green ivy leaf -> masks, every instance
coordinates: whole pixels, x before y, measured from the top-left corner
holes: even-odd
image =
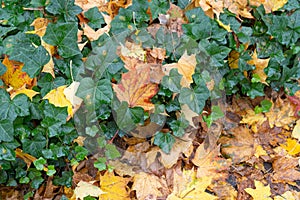
[[[271,110],[272,105],[273,105],[271,101],[267,100],[262,100],[260,104],[262,106],[256,106],[254,110],[255,112],[255,114],[262,113],[269,112],[270,108]]]
[[[155,20],[158,16],[158,14],[165,14],[167,10],[168,10],[170,6],[168,1],[162,0],[154,0],[149,4],[153,20],[154,18]]]
[[[0,142],[3,141],[4,141],[8,142],[13,140],[14,132],[13,124],[10,120],[6,119],[2,119],[4,120],[0,120]]]
[[[118,151],[115,145],[111,144],[107,144],[105,147],[106,151],[105,149],[105,155],[107,159],[113,159],[117,158],[121,156],[120,152]]]
[[[169,76],[164,76],[161,83],[164,87],[169,89],[171,91],[177,93],[179,93],[181,88],[180,80],[182,79],[182,75],[178,73],[178,70],[174,68],[175,69],[171,69]]]
[[[85,159],[85,158],[88,154],[89,153],[87,149],[81,146],[76,146],[75,149],[76,155],[76,159],[79,161],[81,161]]]
[[[96,7],[92,7],[94,8],[91,8],[87,11],[84,13],[84,16],[89,20],[88,24],[91,28],[96,29],[101,28],[105,23],[104,19],[101,13],[100,13],[98,8]]]
[[[64,171],[63,170],[62,175],[61,177],[57,176],[54,177],[53,182],[54,185],[62,186],[71,187],[72,185],[72,180],[73,172],[71,171]]]
[[[182,88],[179,95],[179,102],[182,104],[187,104],[191,110],[198,114],[201,114],[202,111],[208,98],[210,93],[205,84],[204,81],[201,81],[200,84],[193,89],[187,88]]]
[[[53,89],[66,84],[66,80],[62,77],[58,77],[54,79],[51,74],[47,73],[45,75],[44,73],[38,81],[38,85],[41,89],[40,93],[41,93],[42,96],[44,96]]]
[[[54,165],[48,165],[47,169],[48,167],[47,174],[49,176],[53,176],[56,172]]]
[[[43,108],[43,112],[45,116],[50,118],[55,119],[60,122],[61,125],[66,123],[67,115],[68,117],[67,109],[66,107],[60,108],[62,107],[56,107],[53,105],[49,103],[45,103],[44,107]]]
[[[40,158],[34,161],[33,163],[37,170],[42,171],[44,168],[44,166],[47,162],[44,158],[40,157]]]
[[[22,146],[22,150],[27,153],[28,153],[33,156],[38,157],[40,157],[42,154],[42,150],[46,145],[47,141],[45,137],[41,134],[43,133],[38,133],[40,134],[36,134],[33,138],[25,138],[21,140]]]
[[[175,140],[174,136],[173,136],[169,133],[170,132],[166,133],[159,132],[155,134],[154,140],[154,144],[158,146],[162,149],[162,151],[168,154],[170,153],[172,147],[175,142]]]
[[[79,6],[75,5],[74,4],[74,0],[51,0],[49,5],[46,8],[47,11],[55,15],[63,15],[64,19],[66,22],[73,21],[77,21],[76,15],[80,13],[82,10]]]
[[[105,157],[100,157],[97,159],[98,160],[94,162],[94,167],[98,169],[99,171],[106,170],[106,161],[107,161]]]
[[[81,53],[77,44],[77,36],[78,28],[77,23],[73,23],[69,22],[70,23],[63,23],[51,24],[53,23],[48,24],[45,35],[43,36],[43,40],[47,43],[54,46],[58,46],[58,52],[63,58],[67,58],[72,57]]]
[[[185,133],[185,129],[189,126],[189,122],[183,117],[181,116],[178,120],[174,120],[169,123],[171,130],[172,128],[173,134],[174,136],[178,137],[182,137]]]

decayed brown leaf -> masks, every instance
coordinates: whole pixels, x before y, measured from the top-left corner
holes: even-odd
[[[24,153],[21,149],[17,148],[15,151],[16,155],[16,157],[20,158],[27,164],[27,168],[29,168],[32,163],[33,162],[38,159],[36,158],[35,157],[30,155],[31,154]]]
[[[141,200],[150,199],[157,199],[157,197],[159,197],[166,196],[169,192],[167,188],[167,184],[165,180],[161,177],[162,178],[157,177],[157,176],[142,172],[136,174],[133,181],[132,190],[135,190],[136,192],[137,199]]]
[[[254,139],[252,135],[252,134],[248,128],[243,126],[240,126],[229,131],[233,132],[232,133],[232,137],[222,137],[219,141],[222,145],[223,146],[221,152],[225,155],[231,158],[232,158],[233,163],[238,163],[243,162],[249,159],[253,156],[255,152],[254,143]]]
[[[272,165],[274,170],[273,176],[272,177],[276,182],[291,183],[297,180],[299,180],[300,174],[300,173],[296,168],[296,167],[299,163],[299,158],[293,158],[289,156],[282,156],[275,159]]]

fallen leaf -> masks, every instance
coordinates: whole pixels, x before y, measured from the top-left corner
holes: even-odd
[[[267,156],[268,155],[266,151],[265,151],[261,145],[257,145],[256,149],[255,150],[255,155],[254,153],[255,157],[259,158],[261,156]]]
[[[72,107],[72,115],[70,116],[73,116],[75,112],[79,109],[80,106],[83,101],[84,100],[80,98],[75,95],[77,91],[80,84],[80,82],[77,82],[75,81],[71,83],[71,85],[64,89],[63,93],[68,101],[71,103]]]
[[[21,158],[26,164],[27,165],[27,169],[29,168],[32,163],[36,160],[38,159],[36,158],[35,157],[30,155],[31,154],[24,153],[21,149],[17,148],[15,151],[16,155],[17,158]]]
[[[129,191],[127,189],[127,185],[130,180],[130,178],[124,178],[119,176],[115,176],[113,172],[110,172],[106,171],[104,175],[100,175],[100,186],[101,190],[105,193],[102,193],[99,199],[104,200],[117,200],[121,199],[125,200],[130,199],[129,195]]]
[[[12,93],[11,94],[10,96],[12,100],[16,95],[20,94],[24,94],[30,98],[31,101],[32,99],[35,95],[39,94],[40,93],[30,89],[26,89],[25,86],[25,84],[22,88],[16,90]]]
[[[230,68],[233,69],[238,69],[239,67],[238,62],[239,64],[239,61],[240,53],[234,50],[232,50],[229,54],[228,59],[228,63]]]
[[[300,197],[298,196],[300,195],[297,191],[298,195],[296,194],[294,195],[293,193],[295,192],[293,191],[294,192],[290,191],[286,191],[284,194],[278,195],[274,197],[274,200],[298,200],[295,198]]]
[[[157,199],[157,197],[160,197],[166,194],[167,192],[167,184],[164,179],[157,177],[157,176],[142,172],[140,172],[134,176],[133,182],[132,189],[136,191],[136,195],[138,200],[145,200],[147,197],[153,199]]]
[[[195,172],[192,168],[192,170],[183,170],[182,176],[176,173],[178,172],[174,171],[173,186],[173,190],[171,194],[167,197],[167,200],[175,200],[179,199],[184,200],[193,199],[210,200],[217,199],[219,198],[215,196],[206,192],[207,187],[211,184],[212,180],[212,177],[206,176],[201,178],[197,178]]]
[[[224,28],[227,32],[232,32],[231,27],[230,29],[230,24],[228,25],[226,25],[218,19],[216,20],[220,27]]]
[[[267,0],[263,3],[266,13],[270,13],[278,10],[284,6],[288,1],[289,0]]]
[[[102,35],[109,32],[110,29],[111,17],[102,13],[101,14],[103,15],[106,26],[103,26],[105,27],[99,29],[96,31],[90,27],[87,23],[82,24],[83,34],[87,36],[90,41],[92,41],[96,40]]]
[[[83,181],[80,181],[77,185],[74,191],[74,193],[76,197],[76,199],[78,198],[82,200],[84,199],[84,197],[90,196],[94,197],[98,197],[102,194],[104,194],[104,192],[98,187],[92,184],[96,181],[87,182]]]
[[[121,176],[125,176],[127,175],[131,177],[133,177],[134,176],[136,172],[134,171],[135,167],[128,164],[124,162],[124,163],[119,160],[109,160],[109,165],[113,167],[115,172],[119,175]]]
[[[220,145],[216,146],[213,150],[209,151],[207,151],[204,147],[204,143],[202,143],[197,149],[195,153],[195,155],[192,161],[197,167],[198,165],[197,173],[197,177],[200,178],[208,176],[216,177],[218,176],[222,176],[221,172],[227,169],[231,163],[230,161],[220,157]]]
[[[279,146],[281,146],[287,151],[289,155],[295,155],[299,153],[300,153],[300,145],[297,140],[292,139],[288,138],[286,144],[282,144]]]
[[[182,79],[181,80],[181,85],[184,87],[189,87],[190,84],[193,83],[192,75],[194,74],[196,65],[197,63],[195,54],[192,54],[189,56],[186,51],[184,53],[178,61],[178,63],[167,64],[163,66],[163,70],[166,75],[169,75],[170,70],[174,68],[177,68],[179,74],[183,75]]]
[[[69,116],[73,116],[72,105],[70,101],[68,100],[64,94],[64,91],[67,86],[66,85],[62,85],[64,86],[61,86],[52,90],[43,97],[43,99],[46,99],[50,101],[48,102],[58,107],[67,107],[67,109]]]
[[[297,139],[298,139],[299,143],[300,141],[300,120],[297,121],[292,133],[292,137],[293,137]]]
[[[120,83],[118,84],[113,84],[113,88],[116,93],[117,96],[120,101],[126,101],[130,107],[140,106],[146,110],[150,110],[154,108],[154,104],[149,100],[158,92],[158,88],[157,84],[150,83],[150,78],[149,69],[146,71],[138,70],[134,69],[126,73],[122,74],[122,78]]]
[[[271,193],[270,189],[271,190],[269,185],[265,186],[264,185],[262,182],[254,180],[255,188],[256,189],[250,188],[246,188],[245,191],[253,197],[253,200],[272,200],[271,196],[270,198]]]
[[[125,57],[129,57],[136,58],[142,61],[144,61],[145,60],[146,52],[140,45],[126,41],[124,46],[122,43],[121,46],[121,55]]]
[[[248,160],[253,156],[255,152],[254,143],[254,139],[252,135],[252,134],[248,128],[243,126],[239,126],[239,127],[229,130],[233,133],[231,135],[234,137],[223,137],[218,141],[222,144],[222,148],[221,150],[222,154],[232,158],[233,163],[238,163],[243,162]]]
[[[253,110],[250,109],[246,110],[247,114],[243,116],[243,119],[239,122],[242,123],[250,125],[253,132],[256,133],[258,132],[258,126],[262,125],[267,119],[262,113],[260,113],[256,114]]]
[[[15,90],[20,88],[26,84],[28,88],[31,88],[32,87],[34,83],[34,79],[30,78],[27,73],[22,71],[22,69],[24,65],[23,63],[11,60],[10,61],[6,55],[2,63],[2,64],[6,66],[7,70],[1,77],[0,75],[0,77],[7,86],[12,86]]]
[[[194,124],[193,120],[195,117],[199,117],[199,115],[191,110],[188,106],[187,104],[183,104],[182,106],[181,104],[181,112],[184,116],[187,121],[188,119],[189,125],[190,125],[195,128],[196,128],[195,124]]]
[[[49,19],[43,18],[36,18],[31,24],[30,26],[34,26],[34,33],[41,37],[44,36],[44,35],[46,31],[47,26],[50,21]]]
[[[300,174],[300,172],[298,171],[296,166],[299,164],[298,160],[300,159],[298,158],[294,158],[287,155],[288,156],[282,156],[278,158],[277,158],[273,161],[272,165],[274,172],[272,176],[273,179],[277,182],[287,183],[291,183],[295,181],[299,180]]]
[[[265,84],[268,85],[267,81],[266,83],[267,76],[264,71],[264,70],[268,65],[270,58],[266,59],[260,59],[257,57],[257,53],[256,50],[255,50],[252,56],[252,60],[248,61],[248,64],[256,66],[255,67],[254,71],[253,69],[253,74],[257,74],[259,76],[260,80],[260,82]]]

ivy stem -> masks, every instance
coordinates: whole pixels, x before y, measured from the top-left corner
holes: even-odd
[[[33,8],[29,8],[23,7],[23,10],[32,11],[44,11],[44,8],[43,7]]]
[[[114,139],[115,139],[119,132],[119,128],[115,133],[113,137],[108,141],[108,144],[112,144]]]

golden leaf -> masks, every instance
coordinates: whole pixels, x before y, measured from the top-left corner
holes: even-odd
[[[6,55],[2,63],[2,64],[6,66],[7,70],[1,77],[0,75],[0,77],[7,86],[12,86],[14,90],[21,88],[25,83],[28,87],[32,87],[34,83],[34,79],[30,78],[27,73],[22,71],[22,69],[24,65],[23,63],[11,60],[10,61]]]
[[[52,55],[53,55],[55,51],[55,47],[44,42],[44,40],[41,40],[41,44],[48,52],[50,56],[50,58],[49,62],[45,65],[44,66],[42,70],[42,72],[49,73],[51,74],[53,78],[55,78],[54,69],[54,61],[53,63]]]
[[[64,91],[67,86],[65,85],[64,85],[52,90],[43,97],[43,99],[48,99],[50,103],[56,106],[57,107],[67,107],[67,109],[69,116],[73,116],[72,105],[69,100],[68,100],[64,94]]]
[[[262,182],[254,180],[255,188],[257,189],[250,188],[246,188],[245,191],[253,197],[253,200],[271,200],[273,199],[269,196],[271,195],[270,187],[269,185],[265,186],[264,185]]]
[[[102,193],[99,199],[104,200],[120,200],[118,199],[126,200],[130,200],[129,193],[127,190],[127,184],[130,180],[130,178],[124,178],[119,176],[115,176],[113,172],[109,172],[107,170],[103,176],[100,175],[100,187],[103,192],[105,192],[106,193]]]
[[[18,147],[15,151],[17,159],[18,158],[20,158],[27,164],[27,168],[29,168],[32,163],[36,160],[38,159],[36,158],[35,157],[30,155],[31,154],[23,153],[24,152],[20,149]]]
[[[66,88],[65,88],[63,92],[67,100],[71,103],[72,107],[72,115],[70,116],[74,116],[73,115],[79,108],[83,100],[83,99],[80,98],[75,95],[80,84],[80,83],[75,81],[71,83],[71,85]]]
[[[33,32],[36,34],[40,36],[40,37],[44,36],[44,35],[46,31],[47,26],[50,21],[49,19],[43,18],[36,18],[32,23],[30,26],[34,26],[35,31]]]
[[[30,89],[26,89],[25,87],[23,87],[17,90],[12,93],[11,94],[10,96],[12,100],[16,95],[20,94],[24,94],[30,98],[31,101],[33,97],[37,94],[38,94],[40,93]]]
[[[118,84],[113,84],[113,88],[116,93],[117,96],[120,101],[126,101],[130,107],[140,106],[146,110],[150,110],[154,108],[154,104],[149,100],[158,92],[158,88],[157,84],[150,83],[150,69],[146,67],[147,71],[134,69],[128,72],[123,74],[122,77],[121,82]]]
[[[253,71],[254,74],[258,74],[258,75],[260,78],[260,82],[264,83],[264,84],[268,85],[267,81],[266,83],[267,76],[264,71],[264,70],[268,65],[270,58],[266,59],[261,59],[257,58],[257,54],[256,50],[255,50],[252,56],[252,60],[248,61],[248,64],[253,65],[256,67]]]
[[[297,121],[292,133],[292,137],[296,138],[296,140],[297,138],[299,142],[300,140],[300,120]]]
[[[263,3],[266,13],[270,13],[278,10],[284,6],[288,1],[289,0],[266,0],[265,3]]]
[[[141,61],[144,61],[145,59],[146,53],[143,48],[139,45],[126,41],[125,45],[121,44],[121,54],[123,57],[127,57],[136,58]]]
[[[74,191],[74,193],[76,197],[76,199],[84,199],[84,197],[90,196],[94,197],[98,197],[102,194],[104,193],[100,188],[92,184],[96,181],[87,182],[83,181],[80,181],[77,185],[77,186]]]
[[[255,150],[255,155],[254,153],[255,157],[259,158],[257,157],[263,156],[267,156],[268,155],[266,151],[265,151],[261,145],[258,145]]]
[[[247,114],[243,116],[243,118],[240,122],[240,123],[244,123],[252,126],[251,127],[251,128],[254,133],[257,133],[257,126],[259,125],[263,125],[261,124],[267,120],[267,118],[261,113],[257,114],[256,115],[254,111],[249,109],[250,110],[246,110]]]
[[[282,144],[279,146],[282,146],[288,153],[288,154],[292,155],[296,155],[296,154],[300,153],[300,145],[297,141],[297,140],[292,139],[288,138],[286,144]]]
[[[239,52],[238,52],[234,50],[232,50],[229,54],[228,61],[229,67],[232,69],[237,69],[239,68],[238,63],[239,63],[239,59],[240,55]]]
[[[228,25],[226,25],[218,19],[216,20],[219,25],[220,26],[226,30],[228,32],[232,32],[231,27],[230,29],[230,24]]]

